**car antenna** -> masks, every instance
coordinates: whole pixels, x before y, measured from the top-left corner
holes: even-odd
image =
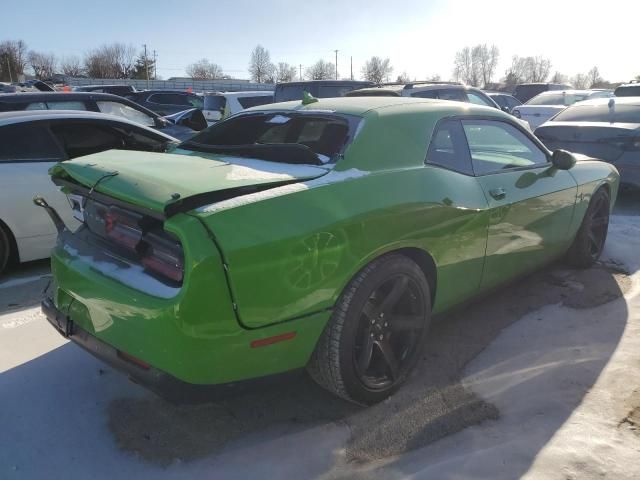
[[[318,99],[316,98],[308,92],[303,90],[303,94],[302,105],[308,105],[312,103],[318,102]]]

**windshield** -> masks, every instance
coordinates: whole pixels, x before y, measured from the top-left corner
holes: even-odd
[[[535,97],[528,101],[525,105],[562,105],[566,106],[571,105],[579,101],[585,100],[589,98],[589,94],[553,93],[555,94],[542,94]]]
[[[335,162],[346,147],[352,140],[361,118],[352,116],[327,113],[260,112],[262,113],[239,115],[217,124],[198,134],[182,144],[180,148],[201,151],[231,153],[236,155],[288,163],[301,163],[322,164]]]
[[[578,105],[572,106],[555,116],[552,121],[572,121],[595,122],[620,123],[640,123],[640,105],[615,105],[611,108],[606,104],[601,105]]]

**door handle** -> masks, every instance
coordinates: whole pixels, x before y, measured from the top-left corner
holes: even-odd
[[[506,192],[504,188],[500,187],[497,188],[489,190],[489,193],[494,199],[499,200],[504,199],[506,196]]]

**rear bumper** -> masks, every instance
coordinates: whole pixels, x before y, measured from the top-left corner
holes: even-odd
[[[302,374],[302,368],[279,374],[270,375],[254,379],[214,385],[188,383],[152,366],[144,366],[128,359],[129,355],[100,340],[82,328],[55,306],[52,298],[45,298],[42,302],[41,307],[44,314],[51,325],[64,337],[72,341],[100,360],[128,376],[131,380],[147,388],[163,398],[175,404],[187,404],[208,402],[290,380]]]

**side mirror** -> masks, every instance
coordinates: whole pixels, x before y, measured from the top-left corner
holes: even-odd
[[[503,106],[502,105],[501,110],[507,113],[511,113],[511,109],[507,106]]]
[[[565,150],[559,149],[553,152],[551,159],[553,165],[560,170],[568,170],[572,168],[576,163],[576,159],[573,154]]]

